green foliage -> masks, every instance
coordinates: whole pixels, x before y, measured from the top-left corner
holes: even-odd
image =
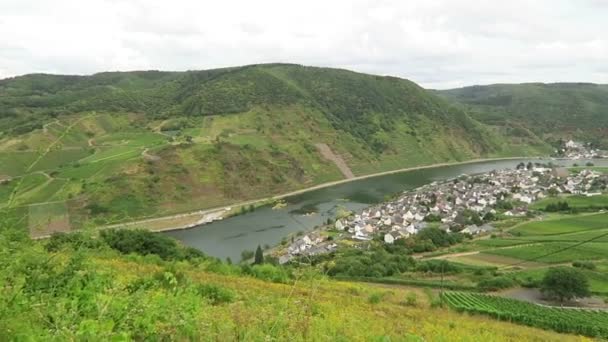
[[[182,248],[177,244],[175,240],[161,234],[155,233],[145,230],[110,229],[100,231],[100,238],[110,247],[124,254],[136,253],[142,255],[155,254],[165,260],[186,260],[205,257],[203,253],[197,250],[189,248]]]
[[[371,304],[378,304],[382,301],[386,294],[385,292],[375,292],[371,294],[370,294],[368,298],[368,302]]]
[[[420,231],[415,237],[417,241],[423,241],[428,240],[432,242],[434,246],[441,247],[445,247],[453,245],[461,242],[464,240],[464,236],[459,233],[448,233],[445,231],[438,228],[433,227],[429,227]]]
[[[0,242],[0,284],[6,285],[0,293],[0,330],[7,339],[78,340],[141,340],[145,339],[162,340],[172,338],[195,339],[199,337],[190,327],[194,326],[201,307],[193,304],[197,299],[195,293],[185,288],[178,293],[154,286],[141,286],[128,292],[123,289],[115,273],[98,270],[89,258],[89,254],[83,251],[69,254],[63,258],[61,254],[50,254],[31,242],[14,240],[2,234]]]
[[[553,212],[568,211],[571,209],[567,201],[559,201],[555,203],[550,203],[545,207],[545,211],[549,212]]]
[[[416,271],[421,272],[428,272],[441,274],[442,273],[448,274],[453,273],[458,273],[462,271],[462,268],[456,264],[445,260],[428,260],[426,261],[421,261],[416,264]]]
[[[406,306],[415,307],[418,305],[417,296],[415,292],[409,292],[406,296],[404,301],[403,302],[404,305]]]
[[[521,129],[526,137],[534,133],[542,138],[544,135],[561,137],[570,136],[599,145],[607,143],[602,129],[608,126],[608,118],[605,114],[608,110],[608,87],[604,85],[573,83],[539,84],[524,84],[477,86],[443,91],[439,93],[455,101],[464,104],[474,118],[491,125],[502,127],[506,130],[510,130]]]
[[[279,283],[285,283],[289,281],[290,277],[289,273],[282,267],[270,264],[263,264],[259,265],[254,265],[248,269],[247,273],[259,279]]]
[[[414,268],[414,260],[403,253],[404,249],[393,249],[389,252],[383,248],[378,247],[368,251],[363,251],[356,249],[350,249],[343,252],[340,256],[336,257],[335,262],[328,266],[327,274],[331,276],[368,277],[374,277],[379,278],[401,273]]]
[[[597,268],[595,264],[596,263],[594,263],[590,261],[576,261],[572,263],[573,268],[574,267],[581,268],[590,270],[594,270]]]
[[[449,306],[459,311],[487,315],[497,319],[514,322],[544,329],[548,329],[564,333],[572,333],[596,337],[608,338],[608,314],[602,311],[564,309],[560,308],[552,308],[505,298],[480,294],[459,292],[447,292],[442,296]]]
[[[257,265],[264,263],[264,256],[262,248],[258,244],[254,257],[254,264],[259,264]]]
[[[100,248],[103,244],[103,242],[95,238],[89,234],[84,233],[80,232],[66,233],[59,232],[51,235],[46,244],[45,245],[46,250],[50,252],[56,252],[60,250],[65,246],[69,246],[76,250],[83,248]]]
[[[233,302],[235,296],[233,292],[220,286],[212,284],[199,284],[196,289],[199,295],[207,299],[211,304],[216,305],[220,304]]]
[[[486,279],[481,280],[478,284],[478,288],[483,291],[495,291],[512,287],[516,285],[516,282],[512,279],[508,277],[502,276],[497,276],[499,277],[494,277]]]
[[[555,267],[548,270],[542,280],[541,285],[542,292],[550,297],[559,299],[561,301],[567,300],[576,297],[585,297],[589,295],[589,284],[587,278],[583,273],[576,269],[568,267]]]
[[[241,261],[246,261],[254,257],[254,252],[250,250],[243,250],[241,253]]]

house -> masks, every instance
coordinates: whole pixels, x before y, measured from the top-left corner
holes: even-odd
[[[336,230],[343,230],[344,228],[344,226],[341,220],[339,219],[335,222],[334,226]]]
[[[280,265],[281,264],[284,264],[288,262],[292,259],[292,256],[290,254],[287,254],[280,256],[278,261]]]
[[[569,176],[569,172],[567,168],[561,167],[557,167],[552,169],[552,175],[557,178],[560,178],[565,179]]]
[[[388,244],[393,244],[395,239],[395,238],[392,233],[394,232],[389,232],[391,233],[386,233],[384,236],[384,242]]]
[[[371,239],[365,232],[361,231],[357,231],[353,237],[354,239],[368,241],[366,240],[371,240]]]
[[[465,234],[469,234],[474,235],[478,233],[480,228],[473,224],[474,225],[470,225],[461,230],[461,233]]]

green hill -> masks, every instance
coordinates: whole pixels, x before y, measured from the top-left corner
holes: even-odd
[[[504,133],[513,136],[528,136],[531,132],[543,139],[573,138],[597,143],[607,146],[608,114],[608,85],[603,85],[584,83],[557,83],[553,84],[532,83],[528,84],[500,84],[484,86],[474,86],[437,92],[449,99],[462,104],[472,117],[486,124],[504,128]]]
[[[436,292],[413,288],[380,286],[334,281],[312,269],[293,269],[266,264],[260,265],[229,265],[176,245],[174,241],[159,234],[125,231],[107,232],[100,237],[93,235],[58,235],[48,241],[37,242],[2,225],[0,217],[0,326],[2,340],[17,341],[107,341],[367,341],[584,341],[582,337],[561,334],[498,321],[481,316],[472,316],[440,307]]]
[[[42,232],[76,228],[93,219],[100,224],[219,206],[289,191],[343,178],[351,173],[361,175],[413,166],[486,157],[544,154],[549,146],[534,137],[516,140],[494,132],[442,98],[404,79],[363,74],[342,70],[279,64],[269,64],[202,71],[178,72],[149,71],[99,74],[88,76],[27,75],[0,81],[0,208],[7,209],[19,224],[32,230],[40,228]]]

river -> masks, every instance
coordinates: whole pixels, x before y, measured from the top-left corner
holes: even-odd
[[[520,162],[548,162],[551,160],[516,159],[508,160],[489,161],[438,167],[409,171],[358,180],[312,191],[286,198],[287,206],[280,209],[273,209],[267,206],[259,208],[253,212],[185,230],[169,231],[164,233],[181,241],[185,244],[201,250],[207,254],[222,259],[229,257],[237,263],[243,250],[254,250],[259,245],[273,246],[280,243],[281,239],[299,231],[310,231],[330,218],[334,218],[339,205],[355,212],[380,202],[391,196],[406,190],[410,190],[435,181],[453,178],[463,174],[481,173],[499,169],[513,168]],[[552,160],[554,164],[570,166],[574,163],[585,166],[586,160]],[[608,159],[591,161],[597,166],[608,166]],[[315,211],[313,215],[302,214]]]

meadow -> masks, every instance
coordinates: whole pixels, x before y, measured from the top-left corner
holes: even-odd
[[[588,196],[584,196],[576,195],[568,196],[548,197],[534,203],[530,207],[536,210],[541,210],[546,209],[547,205],[554,204],[561,202],[567,202],[570,208],[575,208],[580,210],[585,209],[596,209],[596,210],[608,208],[608,195],[602,194],[604,195]]]
[[[518,226],[510,231],[510,233],[519,236],[526,236],[553,235],[586,231],[608,228],[608,213],[601,213],[603,214],[585,215],[576,215],[562,218],[528,222]]]

